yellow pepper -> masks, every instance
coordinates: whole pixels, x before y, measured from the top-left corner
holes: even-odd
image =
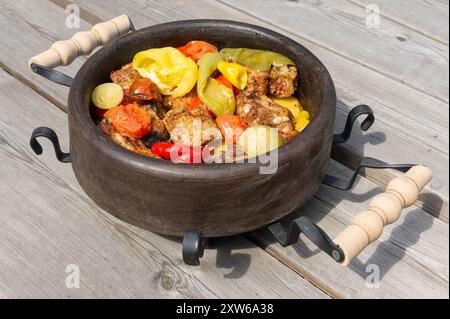
[[[246,87],[248,77],[246,68],[242,66],[237,63],[231,62],[222,61],[218,63],[217,68],[225,78],[233,84],[238,89],[242,90]]]
[[[132,64],[134,69],[136,69],[141,76],[151,79],[158,87],[163,95],[170,95],[173,97],[180,97],[192,90],[196,82],[198,71],[196,63],[192,59],[188,58],[175,48],[171,47],[166,47],[162,48],[157,48],[139,52],[134,57]]]
[[[295,65],[294,61],[293,61],[287,57],[276,52],[263,50],[243,48],[225,48],[220,51],[225,57],[229,61],[236,62],[249,68],[254,70],[261,71],[269,72],[272,66]]]
[[[299,116],[302,109],[301,105],[297,98],[296,98],[292,96],[291,97],[283,98],[272,98],[272,101],[278,105],[279,105],[286,108],[290,111],[294,118],[294,119],[298,117]]]
[[[309,112],[305,111],[301,111],[298,117],[296,118],[295,119],[295,129],[299,132],[301,132],[310,122],[310,117]]]
[[[301,105],[298,99],[294,97],[290,97],[286,98],[272,98],[272,101],[278,105],[286,108],[290,111],[293,116],[295,123],[295,129],[300,132],[308,125],[310,121],[310,117],[309,112],[303,110]]]
[[[225,59],[220,53],[207,53],[200,58],[198,62],[199,67],[197,85],[197,93],[201,101],[218,116],[225,113],[230,114],[234,114],[236,105],[233,90],[225,86],[211,76],[216,70],[219,63]]]

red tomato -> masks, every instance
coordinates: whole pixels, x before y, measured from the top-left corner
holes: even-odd
[[[108,110],[109,109],[102,109],[95,107],[95,112],[98,118],[99,119],[103,119],[103,118],[105,114]]]
[[[188,110],[191,111],[198,107],[204,107],[208,112],[211,118],[215,118],[216,117],[214,113],[202,102],[198,96],[195,96],[191,102],[187,107]]]
[[[224,137],[226,142],[231,143],[236,143],[241,135],[248,126],[243,122],[239,116],[230,114],[222,114],[216,118],[216,122]]]
[[[239,89],[233,86],[231,82],[222,75],[217,76],[215,79],[227,87],[233,90],[234,95],[237,95],[239,93]]]
[[[160,142],[153,144],[151,147],[151,152],[155,154],[160,156],[165,159],[170,159],[171,155],[170,155],[173,148],[175,144],[167,142]]]
[[[204,104],[200,99],[198,96],[195,96],[191,102],[188,106],[188,110],[192,110],[196,108],[204,105]]]
[[[105,113],[105,117],[119,133],[125,136],[133,138],[140,138],[146,135],[150,132],[151,117],[149,113],[141,108],[135,104],[129,104],[125,105],[120,105],[116,107],[110,109]]]
[[[161,95],[158,88],[155,83],[153,83],[150,79],[146,78],[139,78],[134,81],[130,87],[129,92],[129,96],[134,99],[147,101],[149,100],[162,101]]]
[[[120,104],[121,105],[126,105],[132,103],[133,103],[133,99],[129,97],[129,90],[128,88],[124,88],[123,91],[123,98]]]
[[[217,47],[207,42],[203,41],[191,41],[182,47],[176,48],[186,56],[192,58],[196,63],[200,58],[201,56],[207,53],[212,52],[218,52],[218,51]]]
[[[202,154],[204,148],[200,146],[195,147],[176,144],[165,142],[160,142],[152,145],[151,152],[162,157],[162,158],[173,161],[177,163],[203,163],[203,159]],[[172,159],[172,154],[176,155]]]

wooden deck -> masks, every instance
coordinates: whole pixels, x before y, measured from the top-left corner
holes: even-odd
[[[184,298],[449,298],[449,292],[449,167],[449,0],[382,0],[296,1],[218,0],[128,1],[58,0],[0,0],[0,244],[0,298],[61,298],[90,297]],[[65,28],[65,7],[73,2],[81,8],[81,30],[89,30],[92,24],[126,13],[138,28],[169,21],[198,18],[213,18],[237,20],[264,26],[284,34],[307,47],[323,61],[334,79],[339,99],[336,131],[341,130],[348,110],[359,103],[369,104],[375,110],[376,122],[369,132],[354,135],[346,146],[350,154],[362,154],[393,162],[417,162],[428,166],[436,173],[432,183],[422,194],[417,205],[407,209],[397,223],[386,228],[384,234],[347,268],[342,268],[304,238],[289,249],[276,244],[266,230],[218,240],[215,248],[206,250],[200,266],[192,267],[182,264],[180,241],[154,234],[119,221],[100,208],[83,193],[69,165],[57,162],[48,143],[44,142],[44,154],[38,157],[33,154],[28,143],[31,132],[36,126],[50,126],[58,132],[64,150],[68,146],[67,105],[68,89],[43,79],[29,70],[26,60],[47,48],[55,41],[70,38],[77,30]],[[382,191],[386,183],[397,172],[366,170],[352,191],[341,192],[325,187],[301,210],[334,236],[339,233],[357,212],[365,208],[373,195]],[[376,3],[380,10],[380,28],[366,28],[366,5]],[[80,288],[66,288],[66,266],[77,264],[80,270]],[[368,264],[380,267],[380,281],[377,288],[367,284]],[[86,59],[82,57],[62,69],[73,76]],[[330,172],[349,173],[344,163],[331,162]]]

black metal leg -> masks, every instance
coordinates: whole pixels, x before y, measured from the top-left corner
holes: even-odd
[[[201,237],[200,233],[197,231],[190,231],[185,234],[183,238],[182,252],[183,260],[187,265],[196,266],[200,264],[200,258],[203,257],[204,249],[206,243],[206,239]]]
[[[52,142],[55,152],[57,159],[61,162],[68,163],[71,161],[70,157],[70,153],[66,153],[62,152],[60,146],[58,138],[56,133],[51,129],[47,127],[37,127],[32,133],[30,140],[30,145],[34,152],[38,155],[42,154],[43,150],[40,144],[37,140],[38,137],[44,137],[48,139]]]
[[[383,162],[383,161],[368,157],[362,157],[359,162],[351,177],[348,179],[344,179],[330,175],[326,175],[322,183],[337,189],[345,191],[350,190],[353,186],[355,182],[359,172],[362,168],[385,169],[394,169],[403,172],[405,172],[417,164],[390,164]]]
[[[343,162],[353,170],[352,176],[348,179],[344,179],[330,175],[326,175],[323,181],[324,184],[340,190],[349,190],[353,187],[359,172],[362,168],[385,169],[394,169],[405,172],[416,164],[389,164],[380,160],[368,157],[355,157],[354,154],[350,154],[342,147],[338,145],[346,142],[350,138],[355,121],[361,116],[367,115],[360,127],[362,131],[366,131],[373,125],[375,118],[372,109],[366,105],[358,105],[349,112],[343,132],[339,134],[335,134],[333,138],[333,145],[331,153],[331,158],[339,162]]]
[[[365,105],[358,105],[349,112],[343,132],[339,134],[335,134],[333,138],[333,144],[344,143],[350,138],[352,131],[354,123],[358,117],[365,115],[367,116],[362,123],[360,127],[362,131],[367,131],[373,124],[375,120],[374,116],[373,111],[369,106]]]
[[[323,230],[311,221],[308,217],[303,216],[289,222],[287,226],[285,226],[280,222],[276,222],[268,227],[269,231],[273,234],[277,241],[284,247],[297,243],[299,239],[300,233],[304,233],[306,237],[310,239],[316,246],[329,255],[338,262],[341,262],[344,258],[344,254],[338,245],[335,244]]]

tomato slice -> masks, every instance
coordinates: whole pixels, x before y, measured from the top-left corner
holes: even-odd
[[[231,143],[236,143],[239,139],[243,132],[247,129],[247,125],[244,123],[240,117],[236,115],[228,114],[224,113],[216,118],[216,122],[224,137],[226,142]]]
[[[186,56],[191,58],[192,59],[196,62],[200,59],[201,56],[207,53],[212,52],[218,52],[218,51],[217,47],[207,42],[203,41],[190,41],[185,45],[178,48],[176,48]]]
[[[198,96],[195,96],[192,100],[190,104],[187,106],[189,107],[187,107],[189,111],[190,111],[196,108],[204,105],[204,104],[200,99]]]
[[[142,109],[136,104],[128,104],[126,105],[120,105],[107,111],[104,116],[112,125],[118,132],[124,136],[134,138],[140,138],[148,134],[150,131],[151,118],[150,113]]]
[[[231,82],[222,75],[220,75],[214,79],[218,81],[227,87],[233,90],[234,95],[240,94],[239,93],[239,89],[233,86]]]
[[[149,100],[162,101],[161,95],[158,88],[154,82],[147,78],[139,78],[134,81],[131,85],[129,89],[129,97],[134,99],[147,101]]]

